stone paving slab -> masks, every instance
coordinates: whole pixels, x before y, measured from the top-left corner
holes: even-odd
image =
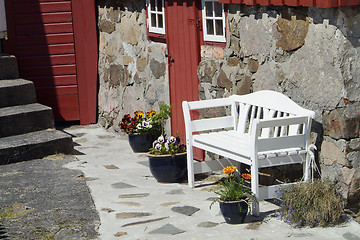
[[[247,216],[244,224],[232,225],[226,224],[220,213],[218,204],[214,204],[210,210],[209,206],[216,195],[208,191],[209,186],[191,189],[184,183],[158,183],[152,176],[148,167],[146,155],[142,153],[133,153],[126,139],[119,134],[111,133],[95,125],[82,127],[72,127],[64,130],[73,135],[76,146],[78,162],[69,162],[65,167],[83,171],[84,179],[92,179],[87,181],[96,209],[100,216],[101,224],[99,228],[99,239],[109,240],[114,239],[152,239],[156,240],[171,239],[217,239],[225,240],[242,239],[266,240],[271,239],[335,239],[360,240],[360,225],[351,219],[340,226],[329,228],[294,228],[274,217],[273,213],[278,207],[270,202],[260,201],[261,217]]]

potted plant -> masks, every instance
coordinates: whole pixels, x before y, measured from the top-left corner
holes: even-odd
[[[151,148],[153,141],[164,132],[164,126],[165,122],[168,118],[172,116],[172,107],[164,103],[159,104],[160,109],[159,113],[154,110],[145,113],[140,110],[134,112],[134,116],[127,114],[124,115],[120,124],[120,129],[128,134],[129,139],[129,143],[134,152],[148,152],[149,148]]]
[[[168,139],[161,135],[155,142],[154,140],[153,146],[147,155],[149,160],[149,164],[150,170],[152,174],[158,182],[174,183],[183,181],[186,176],[187,172],[187,166],[186,145],[182,144],[180,138],[172,136]]]
[[[230,224],[236,224],[243,223],[247,214],[249,201],[250,199],[257,200],[245,184],[244,178],[249,179],[251,174],[242,174],[242,178],[238,178],[233,175],[237,168],[234,166],[228,166],[222,170],[228,176],[220,181],[220,185],[221,189],[212,191],[220,196],[211,203],[210,208],[215,202],[219,202],[220,210],[226,222]]]

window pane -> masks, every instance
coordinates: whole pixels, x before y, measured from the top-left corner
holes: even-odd
[[[215,17],[222,17],[222,4],[218,2],[214,2],[214,5]]]
[[[157,11],[160,11],[161,13],[162,9],[162,0],[157,0]]]
[[[158,28],[163,28],[163,21],[162,14],[158,14],[157,17],[158,15]]]
[[[151,26],[153,27],[157,27],[156,22],[156,14],[151,14]]]
[[[208,35],[214,35],[214,31],[213,20],[206,20],[207,32]]]
[[[207,1],[205,2],[206,16],[211,17],[213,16],[213,13],[212,2]]]
[[[155,3],[155,0],[150,0],[150,9],[153,11],[155,11],[155,5],[156,7]]]
[[[222,37],[223,33],[223,24],[222,20],[215,20],[216,31],[216,35],[221,35]]]

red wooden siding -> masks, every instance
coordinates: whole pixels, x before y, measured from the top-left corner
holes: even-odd
[[[166,33],[167,51],[173,61],[169,66],[170,101],[170,102],[173,107],[173,116],[171,119],[171,127],[172,135],[179,133],[182,140],[185,140],[185,127],[182,109],[182,101],[198,100],[199,96],[198,86],[199,82],[197,74],[197,67],[200,61],[200,51],[199,30],[196,24],[196,19],[199,19],[198,12],[201,7],[201,1],[189,0],[169,0],[165,2],[166,10],[165,11],[166,23]],[[203,159],[203,152],[196,151],[194,157],[198,159]]]
[[[316,6],[320,8],[325,8],[338,7],[345,6],[360,5],[360,0],[219,0],[219,2],[229,4],[233,3],[234,4],[257,5],[255,4],[263,5],[267,5],[284,6],[282,5],[291,6],[297,6],[314,7]]]
[[[9,40],[5,42],[5,51],[16,56],[19,64],[20,77],[34,81],[36,89],[38,102],[53,108],[55,120],[60,121],[68,121],[79,120],[82,125],[96,122],[97,51],[97,44],[94,0],[89,1],[73,0],[6,0],[6,4],[9,26]]]

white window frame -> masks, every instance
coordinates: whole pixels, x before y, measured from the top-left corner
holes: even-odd
[[[155,5],[155,11],[151,10],[151,5],[150,0],[147,0],[147,5],[148,17],[147,21],[148,27],[149,32],[154,33],[161,34],[165,34],[165,15],[164,0],[155,0],[155,2],[162,1],[162,9],[158,9],[157,5],[156,3]],[[163,27],[159,27],[157,22],[155,27],[152,26],[152,17],[151,19],[152,14],[154,14],[157,16],[162,13],[162,17]]]
[[[225,29],[226,25],[225,18],[224,5],[225,4],[221,3],[222,7],[222,16],[220,17],[215,17],[214,2],[218,2],[218,0],[202,0],[202,15],[203,29],[203,33],[204,41],[219,42],[226,42],[226,34]],[[223,24],[223,34],[221,35],[216,35],[215,20],[221,20]],[[213,16],[210,17],[206,16],[206,7],[205,2],[211,2],[212,4],[213,12]],[[208,34],[207,31],[207,27],[206,20],[212,20],[214,24],[213,28],[214,30],[214,34],[212,35]]]

